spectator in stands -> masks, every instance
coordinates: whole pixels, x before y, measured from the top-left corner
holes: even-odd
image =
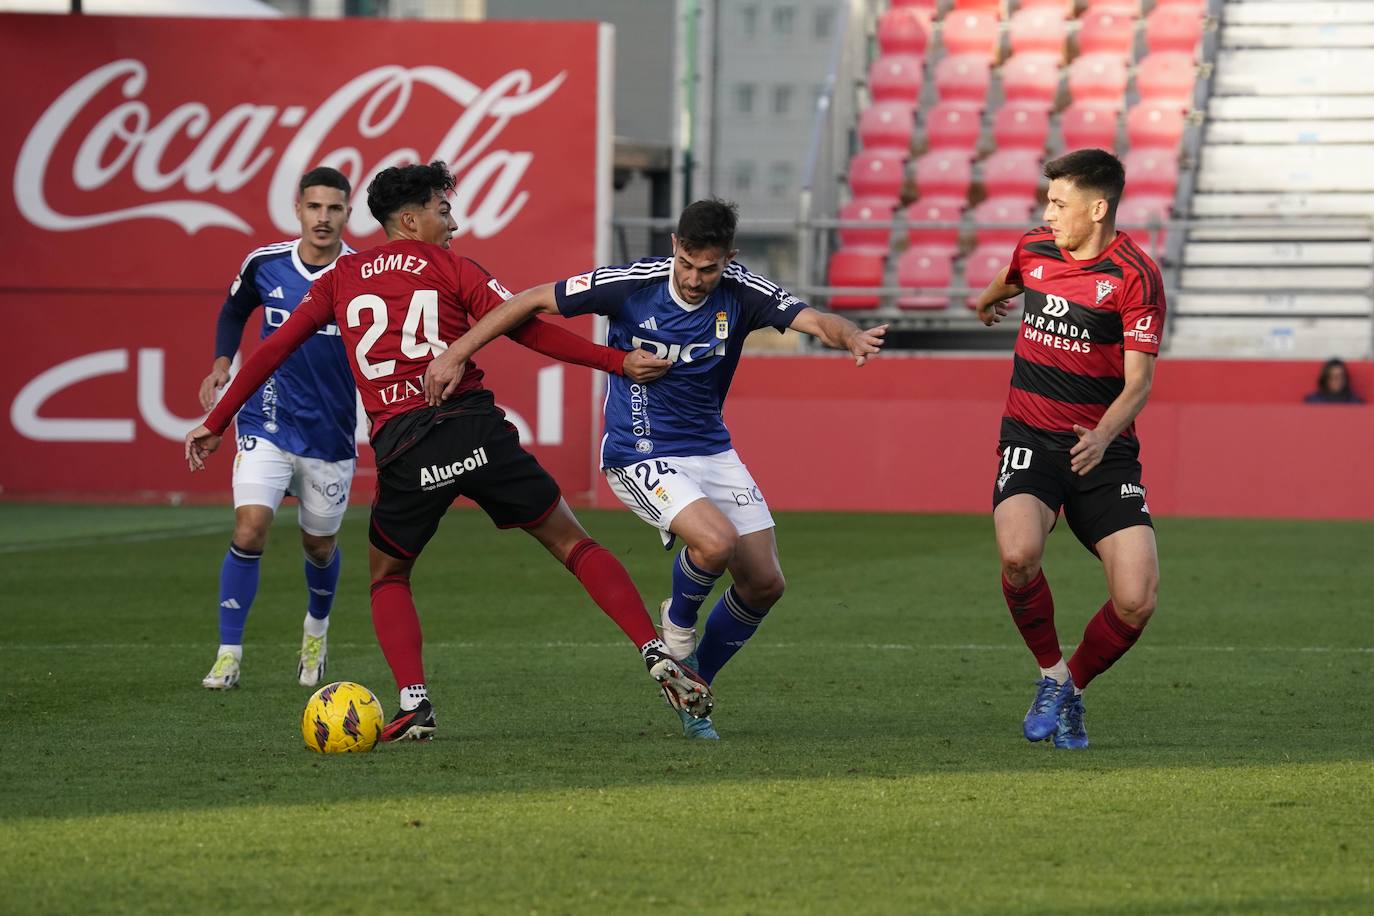
[[[1363,399],[1353,392],[1350,385],[1349,373],[1346,364],[1340,358],[1332,358],[1323,365],[1318,378],[1317,389],[1305,397],[1305,403],[1347,403],[1360,404],[1364,403]]]

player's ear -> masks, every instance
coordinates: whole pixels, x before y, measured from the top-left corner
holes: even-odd
[[[735,260],[739,253],[739,249],[732,249],[727,253],[726,260],[727,265]]]

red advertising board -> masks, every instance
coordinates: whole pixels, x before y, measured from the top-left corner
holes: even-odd
[[[200,418],[194,392],[209,368],[215,316],[240,262],[254,247],[300,235],[293,208],[299,176],[316,165],[334,165],[356,188],[345,238],[360,250],[383,240],[362,191],[380,168],[443,158],[456,172],[454,248],[478,261],[511,289],[583,271],[598,260],[597,233],[606,215],[597,189],[607,183],[604,42],[596,23],[456,23],[338,20],[197,20],[0,15],[0,77],[6,86],[6,129],[0,138],[0,221],[0,317],[13,334],[0,376],[5,446],[0,455],[0,487],[5,495],[144,496],[227,492],[228,464],[193,479],[181,469],[173,442]],[[573,493],[590,486],[592,375],[501,343],[481,357],[499,401],[517,413],[541,459]]]

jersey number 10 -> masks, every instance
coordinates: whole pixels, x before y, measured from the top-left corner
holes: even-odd
[[[402,328],[400,350],[407,358],[418,360],[442,354],[448,347],[439,337],[438,291],[421,289],[414,291]],[[357,328],[362,325],[364,311],[370,312],[372,324],[363,334],[355,348],[357,363],[364,376],[375,380],[395,373],[396,359],[388,359],[373,363],[366,358],[368,353],[388,328],[388,310],[385,300],[375,294],[363,294],[352,299],[347,306],[347,323],[350,328]],[[423,320],[423,340],[416,338]]]

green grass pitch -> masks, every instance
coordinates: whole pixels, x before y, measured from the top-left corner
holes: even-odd
[[[0,873],[3,913],[437,913],[1295,913],[1374,912],[1374,524],[1161,520],[1161,611],[1137,647],[1087,692],[1090,751],[1072,754],[1025,742],[1019,728],[1036,672],[1004,610],[988,518],[782,514],[778,538],[790,590],[754,641],[717,680],[719,745],[684,742],[627,641],[531,538],[493,530],[478,512],[452,512],[415,574],[440,738],[355,756],[321,757],[304,749],[298,719],[308,692],[293,683],[305,596],[293,507],[276,524],[248,628],[242,687],[226,694],[199,688],[217,642],[214,594],[230,516],[226,508],[85,508],[0,504]],[[364,514],[352,512],[343,533],[344,573],[331,631],[329,677],[366,683],[394,713],[395,691],[370,629]],[[1047,562],[1063,641],[1072,645],[1105,594],[1100,570],[1066,531],[1055,532]],[[586,512],[585,526],[623,559],[653,607],[666,591],[669,565],[652,532],[624,512]]]

